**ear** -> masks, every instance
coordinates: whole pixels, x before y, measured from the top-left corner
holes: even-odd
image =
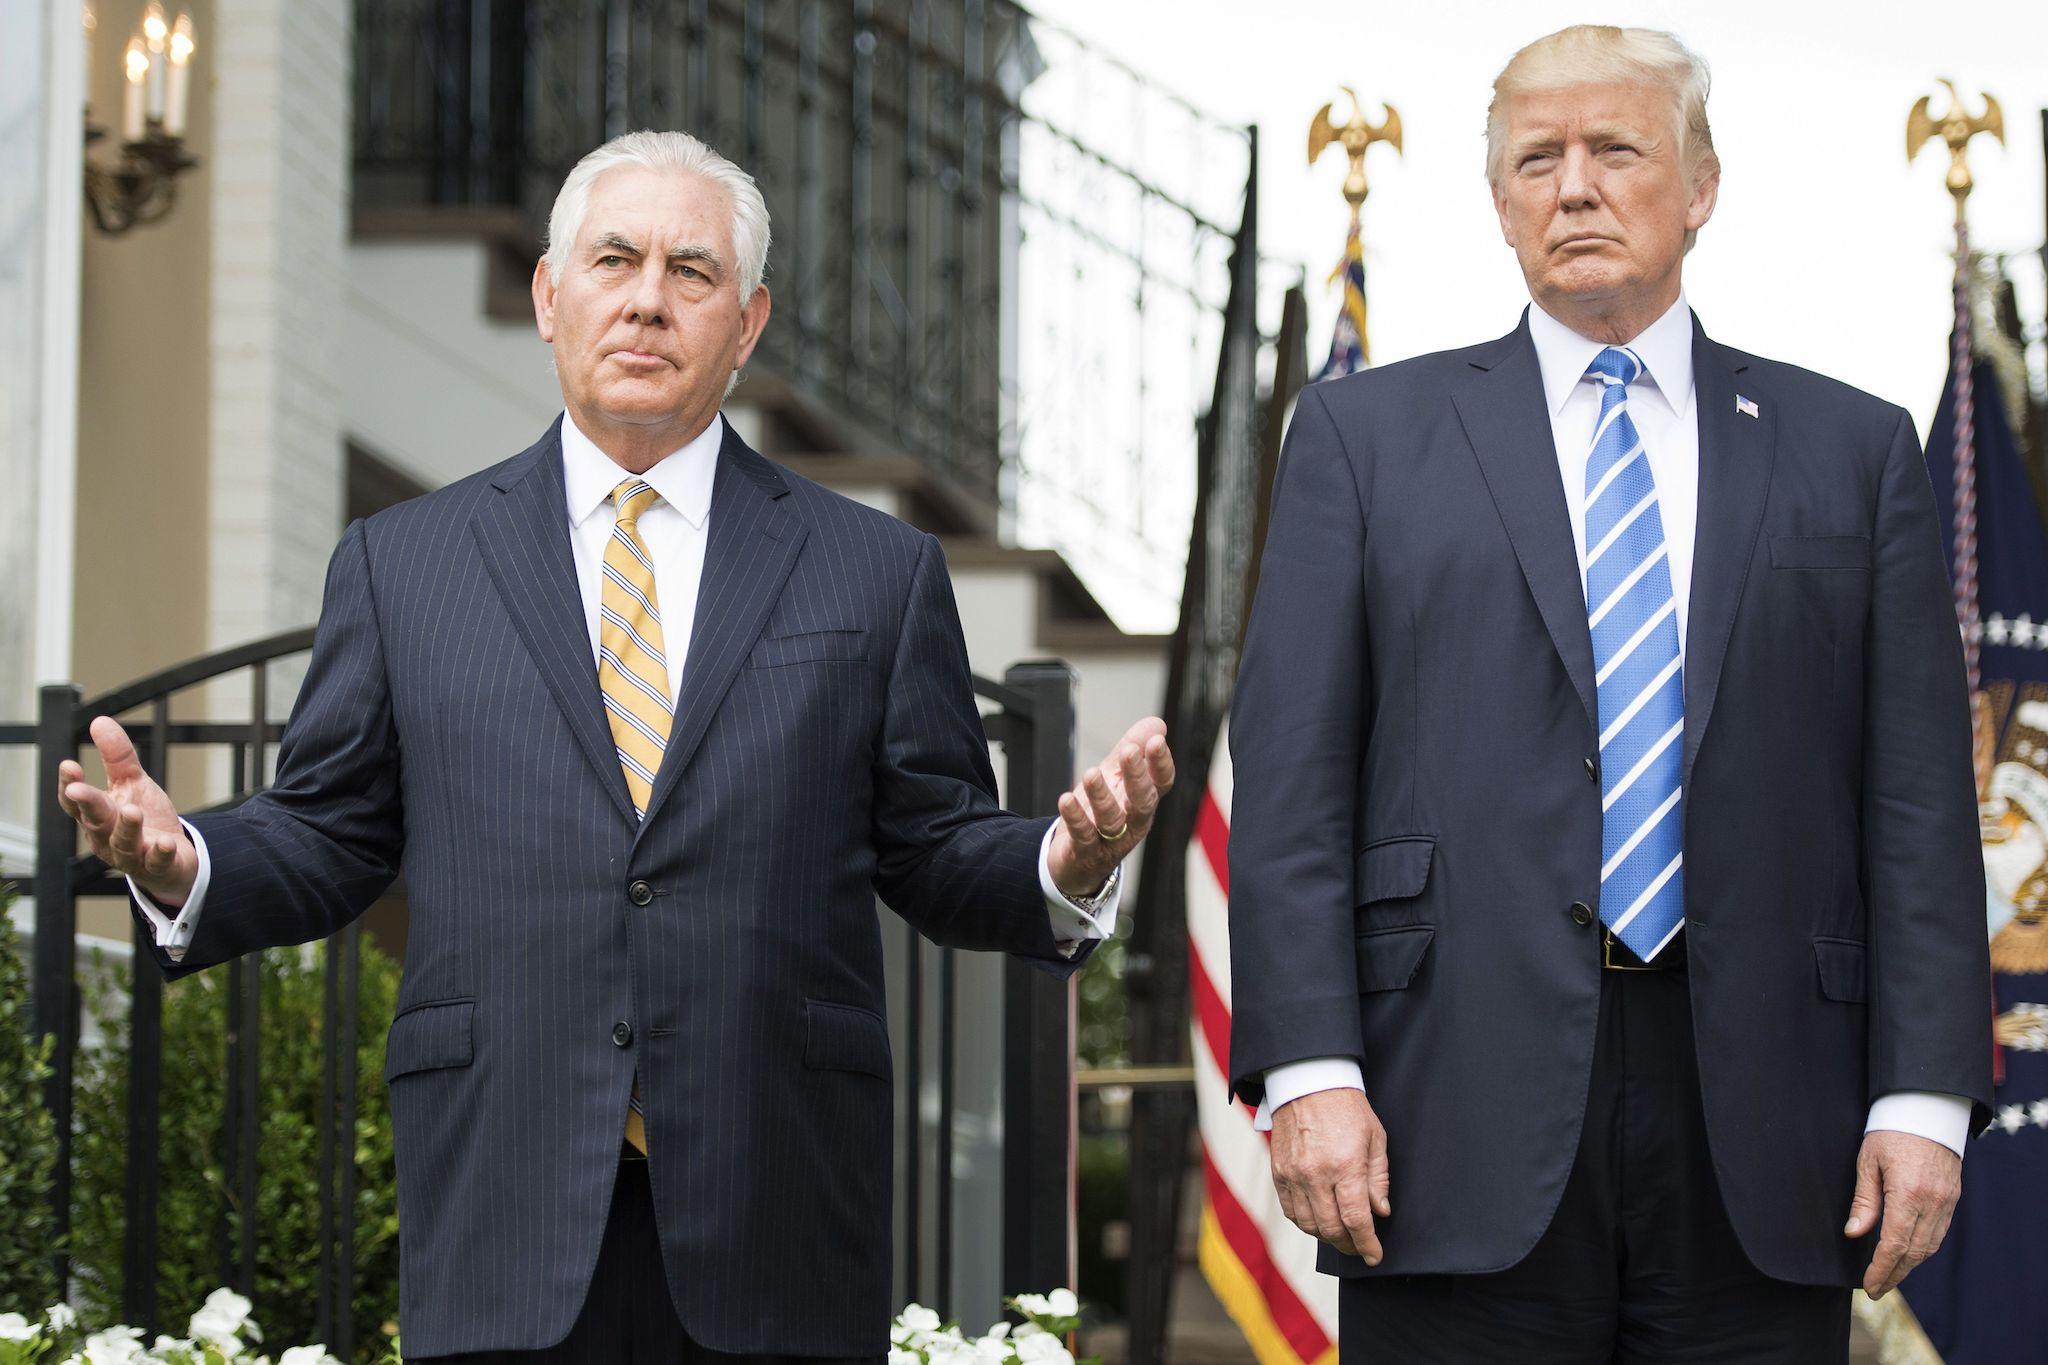
[[[758,285],[742,311],[742,326],[740,342],[735,354],[734,366],[737,370],[746,364],[766,327],[771,311],[770,292],[766,285]]]
[[[1686,226],[1689,232],[1697,232],[1709,221],[1717,204],[1720,173],[1718,164],[1709,168],[1695,188],[1686,213]]]
[[[1512,250],[1516,245],[1516,233],[1508,209],[1506,196],[1498,186],[1494,186],[1491,191],[1492,202],[1495,209],[1504,241]]]
[[[551,345],[554,338],[554,309],[556,289],[553,279],[547,267],[546,257],[542,257],[536,264],[531,287],[537,327],[541,339]]]

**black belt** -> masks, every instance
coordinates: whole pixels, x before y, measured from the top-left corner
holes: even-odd
[[[1646,964],[1624,943],[1603,926],[1600,935],[1602,969],[1615,971],[1664,972],[1685,970],[1687,957],[1685,935],[1681,931],[1658,953],[1653,961]]]

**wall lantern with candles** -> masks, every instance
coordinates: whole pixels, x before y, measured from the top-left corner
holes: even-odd
[[[175,204],[177,176],[198,164],[184,149],[195,39],[189,12],[169,21],[161,4],[151,0],[136,34],[128,42],[122,56],[124,77],[119,162],[108,168],[86,158],[85,195],[96,226],[110,236],[163,218]],[[86,87],[90,91],[97,22],[94,7],[89,3],[84,8]],[[107,136],[108,129],[93,122],[87,102],[85,136],[88,144]]]

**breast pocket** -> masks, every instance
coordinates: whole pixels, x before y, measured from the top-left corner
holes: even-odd
[[[749,668],[773,668],[813,662],[865,662],[867,655],[867,633],[861,628],[836,628],[766,637],[758,641],[747,661]]]
[[[1871,538],[1866,535],[1773,535],[1770,542],[1773,567],[1782,570],[1868,571],[1871,567]]]

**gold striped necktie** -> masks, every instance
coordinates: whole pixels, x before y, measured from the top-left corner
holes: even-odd
[[[610,497],[617,509],[616,525],[605,551],[602,570],[599,681],[608,722],[636,812],[644,819],[671,729],[672,716],[665,649],[651,557],[638,532],[637,519],[659,499],[654,489],[640,478],[630,478],[618,484]],[[640,1081],[636,1069],[625,1135],[629,1144],[646,1153]]]

